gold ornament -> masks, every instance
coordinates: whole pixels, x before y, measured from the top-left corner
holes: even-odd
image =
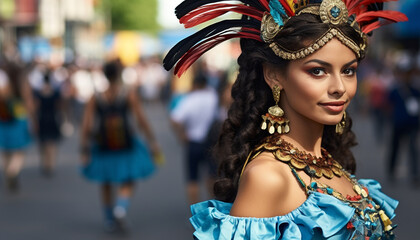
[[[261,22],[261,36],[264,41],[268,43],[269,42],[273,41],[274,38],[278,33],[281,29],[279,25],[277,24],[273,18],[269,13],[265,12]]]
[[[344,112],[342,120],[338,123],[336,125],[336,133],[340,135],[343,134],[346,124],[346,112]]]
[[[261,129],[264,130],[268,130],[269,134],[273,134],[276,132],[280,134],[287,133],[290,131],[289,122],[284,116],[284,112],[278,105],[279,99],[280,101],[280,96],[281,88],[277,85],[275,85],[272,90],[273,92],[273,96],[276,104],[268,109],[268,113],[262,116],[263,121],[261,125]]]
[[[276,159],[282,162],[289,164],[294,168],[298,170],[304,170],[309,176],[317,178],[325,177],[329,179],[333,178],[334,176],[339,177],[343,176],[344,172],[342,166],[336,161],[332,157],[324,148],[321,149],[322,157],[316,157],[311,154],[301,151],[296,148],[291,144],[280,138],[279,134],[278,136],[271,136],[267,138],[267,140],[253,151],[258,153],[262,152],[267,151],[271,152]]]
[[[335,25],[344,24],[348,22],[348,11],[345,4],[342,0],[330,0],[326,1],[323,1],[319,7],[319,14],[322,21],[324,23]]]
[[[277,56],[287,60],[294,60],[303,58],[315,52],[328,43],[331,39],[336,38],[353,51],[355,52],[358,58],[363,58],[367,45],[367,37],[361,30],[354,16],[348,16],[349,12],[345,4],[342,0],[329,0],[315,5],[309,4],[305,1],[297,1],[295,8],[296,16],[303,14],[310,14],[319,16],[322,22],[329,25],[329,29],[317,40],[307,47],[297,50],[290,50],[285,47],[280,45],[274,41],[274,39],[283,27],[279,27],[272,17],[269,13],[265,13],[262,21],[261,30],[261,36],[264,42],[268,43],[270,47]],[[349,37],[339,30],[338,26],[343,24],[348,24],[364,39],[363,43],[359,45]],[[289,19],[285,19],[286,22]]]
[[[392,222],[389,218],[382,209],[381,211],[380,209],[379,213],[380,219],[381,217],[382,222],[384,225],[384,230],[386,231],[390,231],[394,228],[392,226]]]

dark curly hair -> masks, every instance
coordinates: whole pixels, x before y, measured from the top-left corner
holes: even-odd
[[[261,117],[274,102],[270,88],[264,79],[262,63],[269,63],[274,64],[283,70],[287,68],[289,61],[277,57],[265,43],[247,39],[241,39],[241,45],[242,53],[238,59],[239,73],[232,89],[233,102],[228,113],[228,117],[224,123],[221,134],[214,150],[216,157],[219,161],[219,173],[220,177],[214,186],[214,192],[217,199],[228,202],[233,202],[236,197],[241,170],[249,153],[269,134],[265,131],[260,130]],[[318,16],[310,14],[303,14],[289,19],[275,41],[291,50],[296,50],[306,47],[315,41],[330,28],[327,24],[323,24]],[[356,145],[354,134],[351,130],[351,119],[347,113],[346,126],[342,135],[335,134],[335,126],[325,126],[322,144],[345,169],[354,174],[355,169],[355,160],[349,148]],[[349,25],[341,25],[339,29],[357,43],[361,43],[363,39]]]

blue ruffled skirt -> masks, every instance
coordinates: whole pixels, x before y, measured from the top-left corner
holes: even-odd
[[[97,145],[92,148],[90,161],[86,166],[82,168],[82,174],[89,180],[102,183],[121,183],[130,182],[139,179],[144,179],[152,175],[155,170],[155,166],[152,157],[148,148],[140,139],[134,137],[133,141],[134,145],[132,149],[119,151],[101,151]]]
[[[0,149],[8,151],[22,150],[30,144],[31,140],[28,121],[25,117],[21,119],[17,119],[9,122],[0,121]]]

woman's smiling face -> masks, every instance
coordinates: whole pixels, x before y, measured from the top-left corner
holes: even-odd
[[[291,61],[284,73],[272,67],[267,68],[276,71],[275,75],[265,73],[266,79],[271,88],[275,83],[283,89],[281,99],[280,105],[285,111],[286,115],[291,121],[297,117],[302,118],[326,125],[333,125],[338,123],[342,118],[344,112],[356,92],[357,86],[357,78],[356,73],[358,61],[354,52],[337,39],[333,39],[316,52],[302,59]],[[275,81],[267,80],[267,76],[276,76],[270,78]]]

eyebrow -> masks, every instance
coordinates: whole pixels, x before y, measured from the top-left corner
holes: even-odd
[[[303,64],[305,65],[309,63],[314,62],[326,67],[331,68],[332,66],[333,65],[329,63],[318,59],[312,59],[308,61]],[[345,64],[344,65],[343,67],[347,67],[358,61],[359,60],[355,59]]]

